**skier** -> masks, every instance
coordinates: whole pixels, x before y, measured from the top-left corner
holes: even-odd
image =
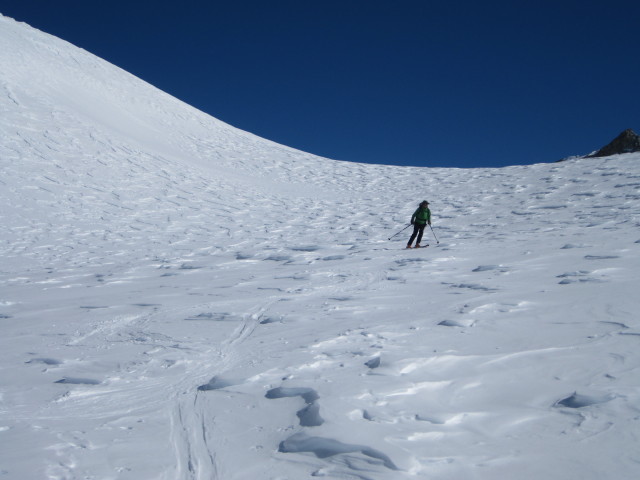
[[[420,244],[426,225],[431,225],[431,213],[428,207],[429,203],[428,201],[424,200],[419,205],[418,209],[413,214],[411,218],[411,225],[415,226],[406,248],[412,248],[412,244],[417,235],[417,240],[415,248],[421,248]]]

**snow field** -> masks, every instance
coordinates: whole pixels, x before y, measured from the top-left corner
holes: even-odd
[[[635,478],[638,472],[639,370],[638,280],[640,155],[496,169],[421,169],[354,164],[323,159],[268,142],[214,120],[69,44],[0,16],[0,132],[0,214],[4,228],[0,241],[0,318],[3,358],[0,364],[0,472],[4,478],[95,479],[295,479],[311,477],[360,479]],[[430,248],[404,251],[409,229],[391,240],[423,198],[430,200],[439,246],[426,230]]]

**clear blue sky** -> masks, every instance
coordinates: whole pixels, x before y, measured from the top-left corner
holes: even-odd
[[[500,166],[554,161],[569,155],[585,154],[606,144],[626,127],[640,132],[640,1],[480,0],[240,0],[178,1],[0,0],[0,12],[75,44],[111,62],[220,120],[274,141],[329,158],[361,162],[406,165],[459,167]]]

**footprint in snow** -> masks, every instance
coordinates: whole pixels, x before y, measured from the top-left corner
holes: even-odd
[[[51,358],[34,358],[24,363],[31,364],[43,364],[51,366],[55,366],[60,365],[64,362]]]
[[[201,313],[184,319],[190,321],[214,321],[218,322],[223,321],[228,321],[233,316],[228,313],[222,313],[204,312],[206,313]]]
[[[475,325],[475,321],[470,319],[467,319],[463,320],[444,320],[438,323],[438,325],[442,326],[453,327],[471,327]]]
[[[53,383],[61,384],[65,384],[86,385],[98,385],[102,383],[97,380],[87,378],[71,377],[65,377]]]
[[[195,270],[203,268],[204,267],[188,264],[184,263],[186,264],[182,264],[179,268],[179,270]]]
[[[276,317],[267,316],[265,317],[261,317],[259,324],[263,325],[275,323],[283,323],[284,316],[283,318],[282,316]]]
[[[604,280],[588,276],[593,272],[588,271],[580,270],[582,271],[569,272],[556,276],[563,279],[558,284],[565,285],[576,283],[589,283],[587,282],[596,283],[603,283]]]
[[[320,249],[320,247],[316,245],[310,245],[308,246],[307,246],[290,247],[290,250],[300,252],[312,252],[316,251]]]
[[[329,297],[329,300],[340,302],[344,302],[348,301],[353,300],[353,297],[345,296],[340,296],[338,297]]]
[[[449,284],[445,282],[445,283],[442,284],[448,285],[453,288],[462,289],[468,289],[489,292],[494,292],[499,290],[491,287],[487,287],[479,284],[466,283],[458,284]]]
[[[591,192],[585,192],[583,193],[578,193],[572,194],[572,196],[579,197],[594,197],[598,195],[597,193]]]
[[[325,261],[329,261],[342,260],[346,258],[346,256],[344,255],[332,255],[330,256],[324,257],[320,260]]]
[[[202,385],[198,387],[197,391],[211,391],[221,389],[238,384],[238,382],[233,381],[215,376],[206,384]]]
[[[588,245],[582,244],[566,244],[560,249],[569,249],[580,248],[584,248],[588,247]]]
[[[398,266],[403,267],[407,266],[407,265],[419,263],[423,262],[427,262],[428,260],[424,258],[416,257],[418,258],[409,258],[397,260],[395,262]]]
[[[292,257],[290,255],[282,254],[274,254],[265,258],[264,260],[267,261],[286,262],[291,261]]]
[[[566,285],[576,283],[604,283],[604,280],[593,278],[589,278],[569,279],[568,278],[558,282],[561,285]]]
[[[509,269],[508,268],[501,265],[481,265],[472,270],[472,272],[476,272],[497,271],[500,273],[505,273],[509,271]]]

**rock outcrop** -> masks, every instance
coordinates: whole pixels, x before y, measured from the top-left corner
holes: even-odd
[[[640,136],[630,129],[624,131],[608,144],[595,152],[586,156],[589,157],[603,157],[618,154],[636,152],[640,151]]]

